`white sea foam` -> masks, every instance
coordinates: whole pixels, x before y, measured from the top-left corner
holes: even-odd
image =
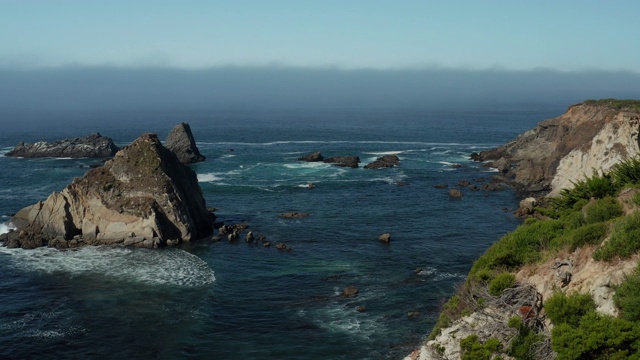
[[[212,182],[221,180],[223,179],[219,177],[215,174],[217,173],[207,173],[203,174],[197,174],[198,181],[201,182]]]
[[[286,164],[282,165],[286,168],[291,169],[325,169],[330,168],[333,166],[332,165],[320,162],[301,162],[299,163],[294,163]]]
[[[364,152],[364,154],[379,156],[390,155],[398,155],[403,153],[406,151],[388,151],[384,152]],[[414,151],[412,150],[407,150],[410,151]]]
[[[16,228],[12,223],[8,222],[9,223],[0,223],[0,235],[7,233],[11,230],[15,230]]]
[[[224,154],[226,155],[222,155],[221,158],[232,158],[237,156],[238,155],[230,154]]]
[[[97,274],[126,281],[137,282],[155,285],[168,285],[190,287],[195,287],[209,285],[215,281],[214,272],[205,262],[196,256],[180,249],[167,249],[157,250],[86,246],[75,250],[61,251],[49,248],[39,248],[31,250],[0,248],[0,256],[11,256],[11,265],[21,270],[48,273],[62,273],[72,277],[89,274]]]

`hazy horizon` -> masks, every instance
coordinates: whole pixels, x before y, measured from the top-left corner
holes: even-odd
[[[45,69],[0,69],[0,110],[106,110],[260,108],[354,108],[407,107],[430,108],[458,106],[507,105],[546,103],[570,104],[593,98],[640,98],[640,74],[623,71],[584,71],[564,72],[547,69],[526,71],[445,69],[441,68],[396,70],[349,70],[276,66],[248,67],[234,66],[192,70],[161,67],[141,67],[137,68],[109,67],[69,66]]]

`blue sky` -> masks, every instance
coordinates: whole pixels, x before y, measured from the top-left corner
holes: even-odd
[[[155,66],[194,69],[222,66],[257,66],[272,65],[350,69],[401,69],[432,68],[528,70],[542,68],[570,71],[599,70],[640,72],[640,1],[480,1],[348,0],[296,1],[276,0],[192,1],[138,0],[134,1],[54,0],[0,0],[0,68],[44,68],[74,65],[132,67]]]

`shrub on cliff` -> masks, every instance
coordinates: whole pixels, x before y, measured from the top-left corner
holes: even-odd
[[[483,344],[479,342],[477,335],[471,335],[459,341],[462,352],[461,360],[490,360],[493,354],[501,350],[502,349],[502,345],[500,341],[494,338],[490,338]]]
[[[620,317],[629,321],[640,321],[640,266],[634,273],[626,277],[624,281],[616,288],[614,295],[614,299],[615,305],[620,309]]]
[[[609,261],[617,257],[625,259],[630,257],[640,250],[640,213],[634,213],[618,220],[614,226],[609,240],[594,252],[593,259],[600,261]]]
[[[607,196],[607,197],[600,199],[593,203],[588,204],[584,209],[585,213],[584,217],[587,224],[589,224],[606,221],[623,215],[623,210],[617,199]]]
[[[496,296],[500,296],[503,291],[514,286],[515,284],[515,276],[510,273],[501,273],[491,280],[489,284],[488,291],[491,295]]]
[[[545,302],[544,307],[548,317],[555,325],[563,324],[567,324],[571,326],[578,326],[581,318],[587,313],[596,309],[594,301],[589,294],[576,294],[568,296],[561,292],[556,292]]]
[[[562,189],[559,196],[552,199],[552,204],[557,208],[561,210],[568,210],[573,208],[575,204],[583,200],[588,200],[592,198],[600,199],[609,196],[615,195],[619,189],[613,182],[612,177],[609,173],[601,175],[596,171],[594,170],[593,175],[577,182],[572,182],[574,186],[571,188]]]
[[[558,360],[597,359],[640,359],[640,326],[625,320],[602,315],[594,311],[590,311],[584,315],[576,326],[566,323],[555,325],[552,331],[552,345]]]
[[[513,270],[525,264],[532,263],[541,259],[541,250],[548,248],[551,242],[564,234],[564,222],[557,220],[544,220],[522,225],[492,245],[474,264],[469,274],[475,279],[479,271],[483,269],[502,270]]]
[[[573,230],[564,237],[563,241],[571,251],[575,251],[576,249],[588,244],[595,245],[599,245],[606,237],[609,227],[607,223],[603,222],[588,224]]]

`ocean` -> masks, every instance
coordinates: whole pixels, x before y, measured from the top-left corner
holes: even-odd
[[[464,278],[474,260],[494,241],[520,224],[512,213],[520,199],[511,189],[493,192],[462,189],[463,198],[449,198],[447,189],[433,188],[440,182],[455,188],[461,179],[482,186],[494,173],[469,160],[470,153],[498,146],[545,119],[560,115],[568,104],[521,104],[508,106],[428,109],[414,108],[274,109],[192,110],[167,112],[135,111],[1,112],[0,153],[4,154],[20,141],[54,140],[99,132],[123,147],[144,132],[156,132],[163,140],[174,125],[188,121],[205,162],[193,165],[208,206],[216,208],[218,222],[248,224],[255,234],[264,234],[271,243],[285,242],[291,253],[245,243],[203,239],[174,248],[148,249],[89,247],[64,251],[45,248],[30,250],[0,248],[0,358],[20,359],[398,359],[411,352],[427,335],[436,321],[440,307]],[[0,156],[0,232],[7,232],[11,214],[58,191],[99,162],[94,159],[23,159]],[[317,150],[325,156],[356,155],[363,160],[359,169],[341,168],[322,163],[302,163],[295,159]],[[402,161],[398,167],[372,170],[361,167],[385,154],[397,154]],[[282,219],[280,212],[310,212],[307,218]],[[352,299],[338,296],[349,285],[360,290]],[[379,242],[378,237],[388,231],[392,237],[390,244]]]

